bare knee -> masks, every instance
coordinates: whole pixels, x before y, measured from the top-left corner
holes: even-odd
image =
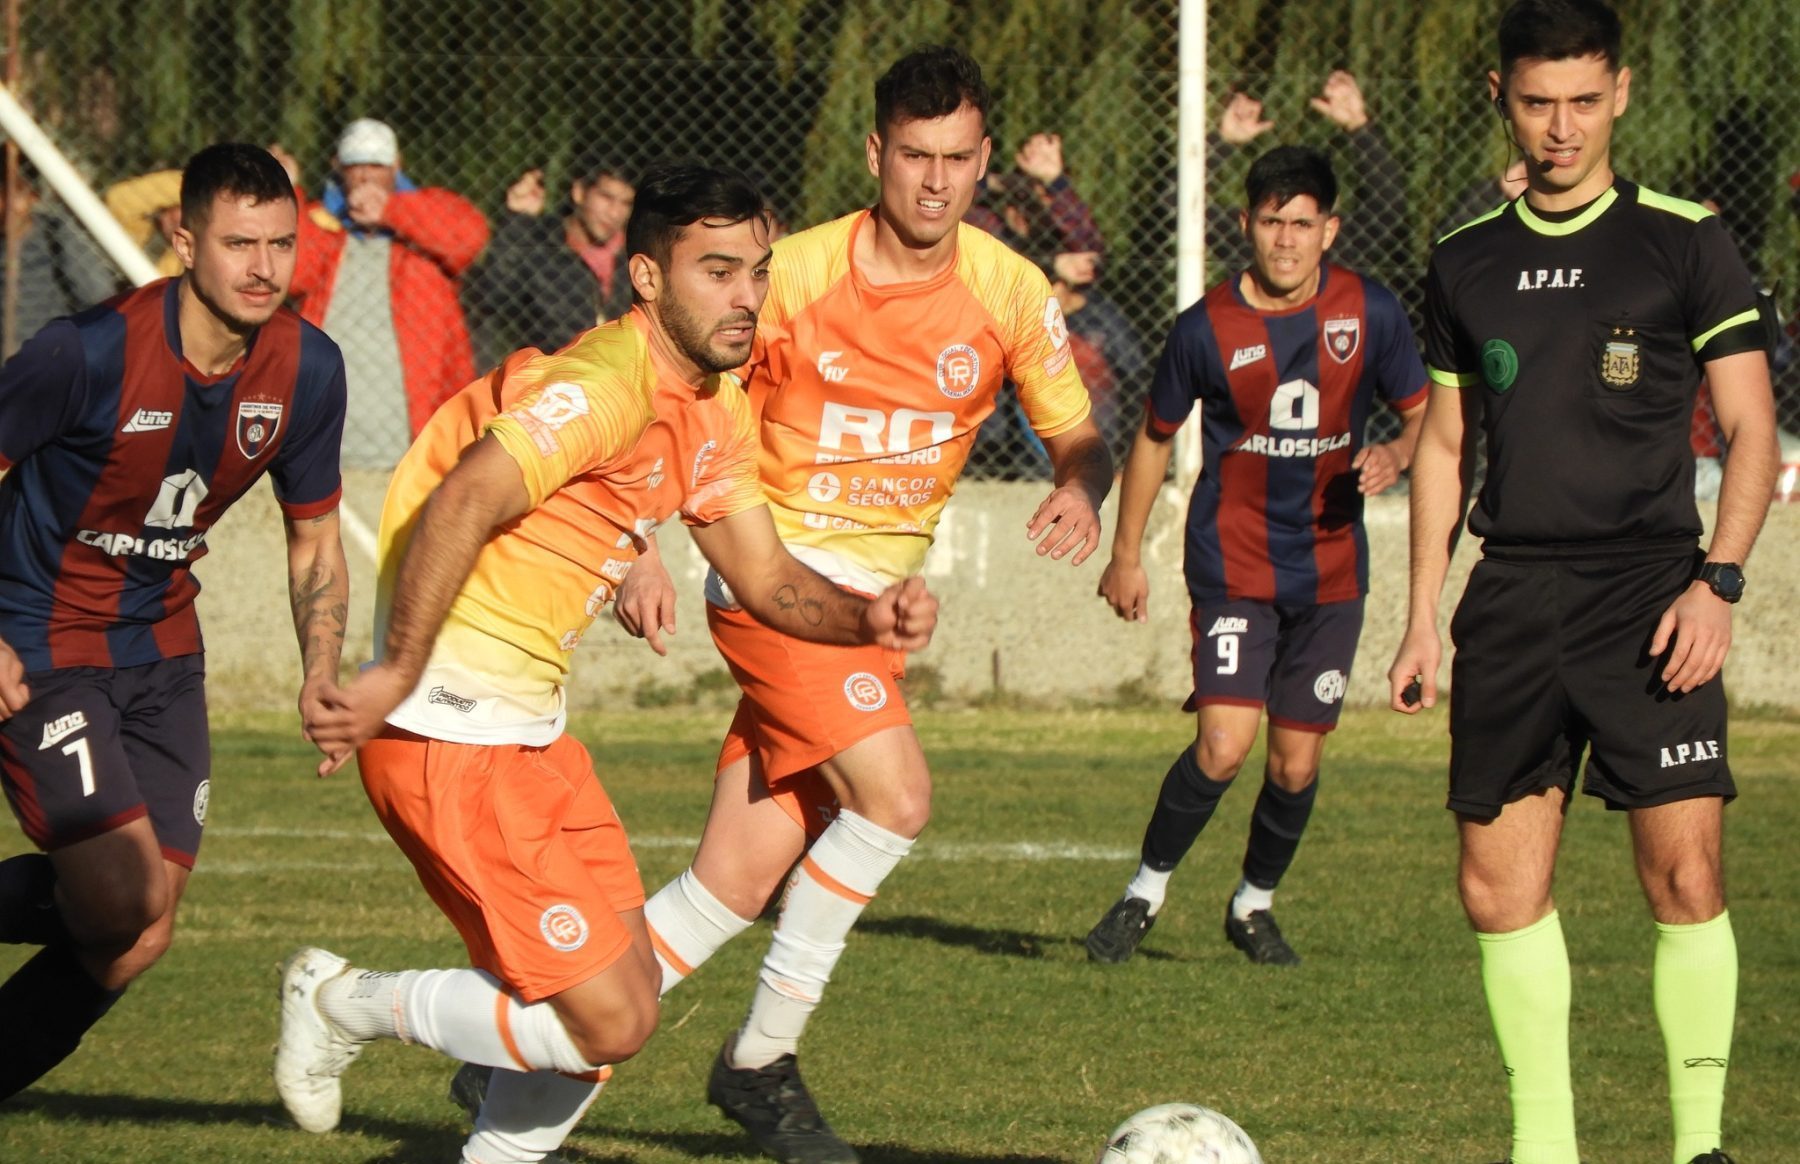
[[[1209,780],[1222,783],[1233,779],[1239,772],[1248,754],[1250,743],[1235,733],[1223,728],[1208,728],[1199,734],[1195,749],[1196,764]]]
[[[1318,779],[1319,767],[1316,757],[1308,756],[1293,756],[1271,753],[1266,766],[1266,778],[1286,792],[1299,793],[1311,786]]]
[[[1479,933],[1500,934],[1523,929],[1546,916],[1553,909],[1548,885],[1525,884],[1515,877],[1495,876],[1485,869],[1465,861],[1459,871],[1459,892],[1465,913],[1473,929]]]
[[[885,799],[885,820],[875,821],[889,831],[908,839],[917,838],[923,831],[930,819],[932,798],[930,783],[926,781],[910,782],[907,786],[893,790],[894,794]]]
[[[1690,858],[1654,868],[1640,869],[1640,878],[1653,915],[1657,921],[1672,925],[1697,924],[1710,920],[1723,912],[1725,905],[1721,875],[1716,865],[1696,854]]]
[[[102,951],[89,958],[90,968],[100,985],[111,990],[122,989],[158,962],[172,944],[173,928],[172,919],[164,918],[153,924],[142,932],[134,943],[122,953],[108,958]]]
[[[653,991],[646,996],[620,1000],[605,1008],[561,1009],[559,1016],[570,1039],[586,1062],[593,1064],[615,1064],[631,1058],[643,1048],[656,1028],[659,1016],[659,1002]]]
[[[159,939],[152,934],[158,923],[170,910],[170,896],[166,882],[160,876],[133,884],[119,882],[108,886],[105,892],[85,895],[79,901],[59,901],[69,934],[83,950],[103,951],[122,956],[142,946],[156,949],[155,960],[168,945],[167,926]]]
[[[844,807],[884,829],[907,839],[917,838],[930,820],[932,792],[929,776],[922,771],[903,778],[879,783],[872,787],[867,782],[846,789],[847,795],[840,796]]]

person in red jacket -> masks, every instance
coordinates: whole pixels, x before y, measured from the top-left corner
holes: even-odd
[[[437,406],[476,376],[470,338],[459,300],[459,279],[488,243],[489,225],[475,204],[448,189],[417,186],[402,170],[396,132],[382,121],[364,118],[349,123],[338,140],[333,174],[320,201],[307,201],[300,217],[298,254],[291,294],[301,315],[333,336],[345,354],[349,393],[343,447],[344,467],[391,469]],[[274,151],[298,182],[295,158],[276,147]]]

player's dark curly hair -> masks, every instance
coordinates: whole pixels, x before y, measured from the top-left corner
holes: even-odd
[[[1322,212],[1329,214],[1334,210],[1338,184],[1329,159],[1319,151],[1306,147],[1289,145],[1272,148],[1256,159],[1251,166],[1245,180],[1246,208],[1252,215],[1271,201],[1278,207],[1301,195],[1312,195]]]
[[[755,185],[741,173],[684,162],[662,162],[648,168],[636,188],[636,198],[626,230],[626,247],[628,255],[646,254],[665,271],[670,264],[673,248],[686,227],[700,221],[723,226],[769,216],[766,201]],[[634,303],[642,301],[634,289]]]
[[[1501,17],[1498,34],[1502,75],[1507,75],[1519,60],[1559,61],[1599,55],[1605,59],[1610,70],[1618,70],[1623,30],[1616,12],[1602,0],[1515,0]]]
[[[180,202],[183,227],[190,232],[198,232],[210,214],[215,201],[221,194],[249,200],[254,204],[283,200],[297,203],[293,186],[285,169],[266,149],[250,144],[227,142],[207,146],[191,157],[182,171]]]
[[[985,127],[991,98],[978,63],[961,51],[950,46],[934,45],[920,48],[899,59],[875,84],[875,130],[880,134],[897,121],[934,119],[952,114],[966,104],[974,107],[981,115]]]

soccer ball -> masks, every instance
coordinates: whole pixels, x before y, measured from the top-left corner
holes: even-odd
[[[1263,1164],[1257,1149],[1241,1128],[1228,1117],[1203,1106],[1183,1103],[1169,1103],[1148,1108],[1130,1117],[1111,1133],[1095,1164]]]

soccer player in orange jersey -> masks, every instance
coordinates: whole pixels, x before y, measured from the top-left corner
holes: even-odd
[[[345,688],[328,691],[310,729],[330,772],[355,750],[375,810],[466,943],[472,968],[372,974],[316,947],[297,951],[284,966],[276,1081],[286,1108],[307,1131],[329,1131],[341,1115],[340,1076],[365,1042],[385,1036],[423,1044],[496,1070],[462,1159],[486,1164],[537,1161],[560,1144],[614,1063],[637,1052],[657,1023],[658,972],[643,921],[643,890],[624,832],[582,746],[564,733],[563,686],[571,651],[660,523],[678,512],[749,611],[799,638],[892,651],[925,645],[935,622],[935,603],[917,578],[899,580],[873,598],[849,594],[800,564],[782,548],[756,482],[754,427],[748,403],[729,370],[746,361],[767,285],[769,219],[759,192],[738,176],[692,166],[669,166],[646,176],[628,232],[634,311],[549,355],[525,349],[441,407],[396,470],[383,513],[377,615],[382,657]]]
[[[761,481],[782,538],[797,557],[852,592],[873,594],[918,569],[977,430],[1009,379],[1054,463],[1055,486],[1026,527],[1043,555],[1080,564],[1099,543],[1098,508],[1112,481],[1112,467],[1073,361],[1059,304],[1042,272],[986,233],[961,223],[988,162],[987,93],[978,64],[954,48],[928,48],[901,59],[876,83],[876,117],[865,150],[880,189],[877,205],[779,241],[746,384],[761,423]],[[756,620],[715,576],[708,585],[709,628],[745,694],[721,754],[712,808],[692,867],[652,898],[646,909],[666,991],[763,911],[799,860],[746,1022],[723,1046],[710,1078],[708,1097],[780,1161],[853,1162],[857,1154],[825,1124],[797,1072],[795,1048],[858,915],[928,822],[932,781],[900,689],[903,656],[880,646],[813,646]],[[621,622],[656,645],[673,624],[672,592],[661,569],[635,574],[618,611]]]

